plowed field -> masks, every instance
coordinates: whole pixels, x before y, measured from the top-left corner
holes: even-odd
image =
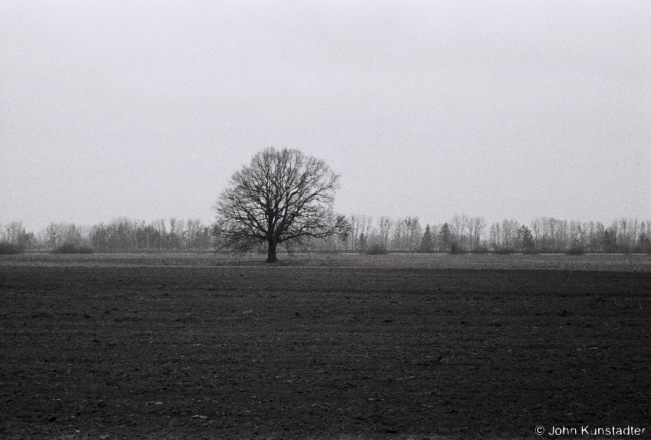
[[[535,438],[535,426],[544,426],[546,439],[552,427],[645,427],[639,438],[651,438],[651,272],[644,257],[632,272],[623,264],[612,270],[518,269],[428,264],[414,258],[412,266],[360,261],[368,257],[312,261],[296,259],[274,267],[249,260],[225,261],[208,254],[161,261],[144,256],[94,256],[70,257],[4,257],[0,262],[0,438],[273,438]]]

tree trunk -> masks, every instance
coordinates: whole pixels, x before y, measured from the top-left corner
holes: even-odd
[[[276,245],[275,241],[271,240],[268,243],[268,257],[266,262],[269,263],[274,263],[277,261],[276,254]]]

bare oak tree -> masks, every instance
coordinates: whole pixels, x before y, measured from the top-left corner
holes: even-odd
[[[339,176],[332,171],[324,161],[304,155],[301,151],[285,149],[278,151],[273,148],[268,148],[254,156],[249,166],[244,167],[233,175],[228,188],[221,194],[215,207],[218,215],[215,231],[226,247],[242,251],[259,248],[267,244],[268,254],[267,262],[271,263],[277,261],[276,250],[280,243],[292,241],[299,242],[303,237],[324,238],[337,233],[344,226],[345,218],[334,214],[333,210],[334,196],[337,189]]]

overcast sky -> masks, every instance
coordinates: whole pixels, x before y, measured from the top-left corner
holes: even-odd
[[[170,217],[214,220],[213,205],[232,174],[267,146],[295,148],[325,160],[342,177],[335,208],[340,213],[398,217],[418,215],[427,224],[448,221],[455,213],[486,217],[489,222],[511,217],[525,223],[539,216],[608,222],[621,216],[651,219],[651,1],[636,1],[283,1],[41,1],[5,0],[0,3],[0,224],[20,219],[33,232],[53,221],[91,225],[121,216],[148,221]]]

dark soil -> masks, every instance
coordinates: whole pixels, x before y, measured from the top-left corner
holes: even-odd
[[[611,272],[389,269],[294,267],[15,267],[0,267],[0,438],[337,438],[344,434],[357,438],[459,438],[534,437],[534,426],[634,426],[647,429],[640,438],[651,437],[651,273]]]

